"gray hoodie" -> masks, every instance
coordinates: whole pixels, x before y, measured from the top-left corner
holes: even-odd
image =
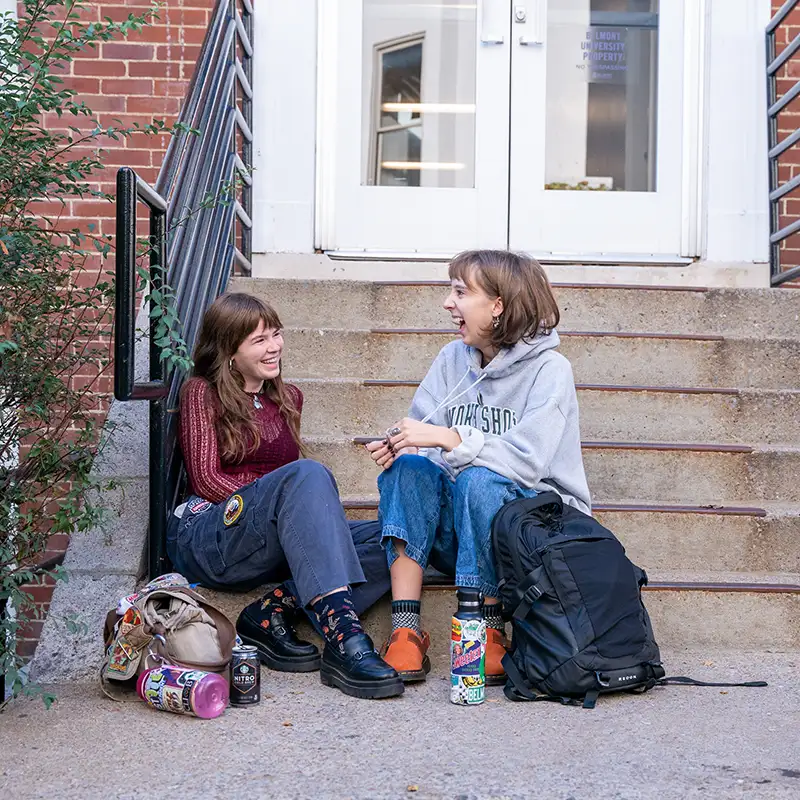
[[[449,453],[436,448],[421,449],[419,453],[438,463],[454,478],[463,469],[473,466],[487,467],[526,488],[557,491],[566,503],[586,513],[591,513],[591,501],[582,461],[577,398],[571,366],[568,360],[554,349],[559,345],[558,333],[539,334],[532,342],[519,341],[513,347],[504,349],[483,369],[480,351],[456,340],[442,348],[414,396],[409,414],[411,418],[455,429],[463,442]]]

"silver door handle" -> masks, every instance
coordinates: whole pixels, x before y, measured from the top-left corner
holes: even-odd
[[[545,45],[546,11],[547,11],[546,0],[532,0],[533,6],[531,13],[527,13],[525,21],[527,29],[532,32],[532,36],[520,36],[518,41],[520,46],[541,46]]]
[[[490,45],[500,45],[504,44],[504,36],[491,35],[486,33],[486,6],[492,0],[483,0],[480,4],[480,24],[481,28],[479,40],[481,44]]]

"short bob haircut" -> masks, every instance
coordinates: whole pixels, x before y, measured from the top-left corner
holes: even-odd
[[[541,265],[534,259],[524,254],[498,250],[474,250],[463,252],[454,257],[449,266],[449,278],[463,281],[470,289],[477,287],[491,297],[500,297],[503,302],[503,311],[498,320],[498,325],[485,333],[493,346],[499,349],[513,346],[520,340],[530,341],[540,332],[547,333],[556,327],[560,320],[560,312],[547,277]]]

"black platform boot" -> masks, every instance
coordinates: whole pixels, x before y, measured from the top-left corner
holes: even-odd
[[[344,589],[327,595],[311,605],[326,641],[323,652],[320,678],[324,685],[336,687],[346,694],[357,697],[372,699],[394,697],[403,693],[404,686],[396,671],[379,656],[369,636],[365,633],[354,608],[350,589]]]
[[[292,611],[276,604],[263,611],[261,599],[245,607],[240,614],[236,624],[237,633],[245,644],[254,645],[257,649],[261,662],[271,669],[278,671],[293,672],[308,672],[320,669],[321,660],[319,652],[316,646],[297,637],[290,620]]]
[[[327,642],[323,651],[320,675],[322,684],[338,688],[344,693],[355,697],[374,699],[394,697],[404,693],[404,684],[395,670],[380,657],[370,637],[365,632],[346,637],[339,646],[331,642]]]

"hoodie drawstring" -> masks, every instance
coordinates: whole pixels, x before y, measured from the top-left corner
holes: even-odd
[[[421,422],[426,423],[448,402],[452,403],[475,387],[486,377],[487,373],[483,372],[478,379],[453,398],[453,394],[459,387],[471,372],[471,367],[468,367],[467,371],[457,384],[439,404],[436,408],[422,419]]]

